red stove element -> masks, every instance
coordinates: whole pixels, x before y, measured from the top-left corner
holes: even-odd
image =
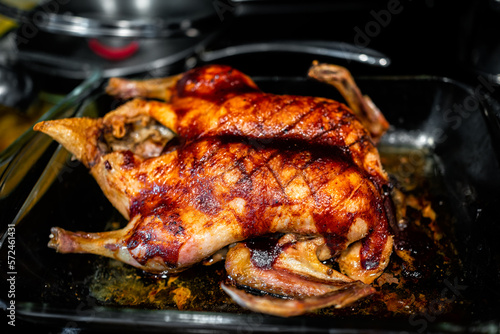
[[[96,54],[101,57],[105,59],[116,61],[125,59],[130,57],[138,51],[139,47],[139,43],[136,41],[132,41],[127,44],[123,46],[111,46],[106,44],[95,38],[93,38],[88,40],[88,45],[91,50]]]

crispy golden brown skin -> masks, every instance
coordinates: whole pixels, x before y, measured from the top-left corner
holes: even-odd
[[[267,141],[280,138],[314,145],[337,146],[359,166],[369,174],[377,185],[381,186],[387,184],[387,175],[381,165],[379,156],[371,136],[362,123],[348,107],[334,100],[315,97],[270,94],[262,92],[248,76],[228,66],[218,65],[209,65],[188,71],[182,75],[167,78],[142,81],[134,81],[118,78],[111,78],[106,90],[110,94],[124,99],[143,97],[152,97],[162,99],[169,103],[136,99],[121,107],[121,113],[127,110],[143,110],[184,138],[194,139],[206,136],[229,135],[245,137],[255,145],[262,145]],[[361,98],[358,94],[350,100]]]
[[[364,270],[358,275],[361,280],[371,281],[371,272],[379,272],[382,254],[389,235],[381,198],[375,186],[355,167],[336,155],[308,149],[287,148],[273,144],[268,147],[257,149],[248,144],[217,138],[211,138],[198,141],[155,158],[144,159],[128,151],[118,151],[103,155],[90,170],[109,199],[125,216],[130,218],[132,226],[128,226],[117,241],[117,231],[109,232],[114,236],[111,244],[102,232],[97,239],[88,234],[82,239],[60,237],[52,240],[52,245],[62,252],[78,252],[83,244],[90,245],[92,252],[105,252],[125,246],[142,269],[156,273],[174,271],[190,266],[231,243],[276,232],[323,237],[331,256],[337,256],[355,241],[362,240],[362,249],[359,261]]]
[[[383,272],[389,262],[393,242],[389,227],[391,216],[387,209],[388,196],[381,190],[388,180],[380,165],[377,152],[364,128],[346,107],[337,102],[320,98],[272,95],[260,92],[249,78],[231,68],[210,66],[176,77],[168,97],[171,103],[133,99],[99,119],[80,118],[43,122],[36,125],[35,130],[45,132],[61,143],[86,165],[111,203],[130,221],[122,230],[98,233],[70,232],[58,227],[53,227],[49,246],[63,253],[91,253],[114,258],[151,273],[175,273],[202,261],[228,247],[225,266],[229,279],[221,286],[238,304],[256,311],[283,316],[291,316],[329,306],[343,307],[375,291],[369,284]],[[177,145],[166,144],[171,137],[164,125],[186,140]],[[336,260],[340,273],[321,262],[329,259]],[[241,286],[267,293],[264,297],[246,293]]]

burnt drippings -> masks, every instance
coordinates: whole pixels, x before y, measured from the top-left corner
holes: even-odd
[[[400,255],[404,260],[402,274],[407,277],[414,279],[419,279],[427,277],[430,275],[431,265],[438,250],[433,240],[420,229],[416,225],[410,224],[403,228],[395,234],[394,247],[396,254]]]
[[[223,102],[229,95],[243,94],[244,93],[260,91],[252,80],[243,73],[228,66],[220,65],[210,65],[212,66],[199,67],[186,72],[178,82],[176,87],[177,97],[196,97],[208,100],[217,103]]]
[[[391,225],[394,236],[394,255],[400,263],[401,276],[411,283],[424,282],[430,279],[434,279],[444,271],[449,269],[451,259],[456,255],[454,246],[452,221],[446,203],[446,192],[436,172],[440,169],[434,167],[435,162],[431,153],[425,150],[410,150],[406,152],[400,149],[386,148],[386,152],[382,151],[383,162],[391,176],[392,188],[386,190],[391,192],[393,211],[395,218],[395,226]],[[419,164],[415,163],[415,156],[419,157]]]

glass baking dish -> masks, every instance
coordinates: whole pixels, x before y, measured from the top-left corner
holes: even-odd
[[[79,254],[59,254],[47,247],[51,226],[60,226],[71,230],[98,231],[120,227],[126,222],[109,203],[85,168],[54,142],[44,146],[35,162],[30,161],[31,155],[21,149],[16,159],[18,164],[29,163],[28,176],[0,198],[2,216],[0,257],[2,294],[0,299],[7,316],[14,314],[16,321],[39,328],[74,328],[103,331],[221,332],[352,332],[429,331],[452,332],[466,330],[487,331],[499,329],[500,256],[498,243],[500,208],[500,174],[498,148],[500,132],[496,116],[500,109],[497,103],[486,94],[488,87],[471,87],[456,81],[438,77],[396,77],[357,77],[360,87],[384,113],[392,126],[379,145],[383,160],[393,180],[414,197],[423,196],[436,214],[439,231],[436,243],[441,245],[427,265],[430,277],[399,277],[402,287],[390,280],[378,282],[376,294],[341,310],[329,309],[306,315],[287,319],[254,313],[239,308],[220,290],[219,283],[224,276],[223,264],[204,266],[200,264],[177,276],[156,278],[108,259]],[[332,87],[301,77],[254,77],[261,90],[268,92],[341,98]],[[104,82],[90,94],[73,106],[76,116],[97,117],[116,107],[119,103],[104,93]],[[429,219],[421,215],[417,217],[420,224],[429,224]],[[3,190],[10,179],[4,178],[0,186]],[[394,260],[393,270],[400,270],[398,261]],[[34,137],[29,144],[37,145]]]

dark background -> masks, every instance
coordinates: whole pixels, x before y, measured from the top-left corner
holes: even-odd
[[[383,70],[366,67],[358,70],[362,73],[427,74],[463,78],[481,70],[495,72],[495,64],[490,60],[496,50],[500,23],[499,17],[494,1],[460,1],[436,0],[414,1],[409,0],[390,1],[249,1],[250,5],[240,2],[235,3],[231,22],[221,43],[228,43],[284,38],[330,40],[339,41],[376,50],[388,56],[393,63]],[[293,68],[292,57],[285,57],[276,66],[285,66]],[[228,15],[231,11],[226,7],[219,7],[219,14],[225,10]],[[349,64],[352,71],[357,72],[356,64]]]

